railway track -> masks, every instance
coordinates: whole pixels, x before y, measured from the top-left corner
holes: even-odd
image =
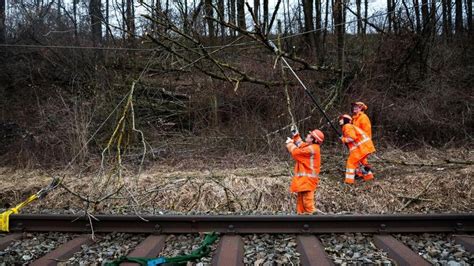
[[[330,265],[334,264],[321,241],[320,236],[330,234],[362,233],[379,249],[385,252],[392,260],[401,265],[431,265],[414,250],[402,242],[395,234],[418,234],[423,233],[446,234],[472,255],[474,251],[474,214],[442,214],[438,215],[359,215],[291,216],[141,216],[124,216],[98,215],[94,218],[69,215],[11,215],[10,220],[10,233],[0,238],[0,250],[7,249],[13,242],[25,239],[25,233],[54,232],[74,234],[74,237],[33,261],[31,265],[55,265],[60,261],[65,261],[86,246],[94,244],[89,235],[92,231],[96,234],[124,233],[145,235],[128,255],[134,257],[157,257],[163,250],[168,235],[213,232],[220,232],[220,238],[212,258],[212,265],[243,265],[245,248],[243,239],[249,234],[271,234],[293,234],[296,240],[296,248],[299,254],[299,260],[302,265]]]

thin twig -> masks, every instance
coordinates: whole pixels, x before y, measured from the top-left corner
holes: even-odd
[[[417,200],[428,190],[431,185],[438,177],[435,177],[430,180],[430,181],[421,192],[416,195],[416,196],[412,198],[407,202],[400,208],[399,207],[398,211],[402,211],[404,209],[416,200]]]

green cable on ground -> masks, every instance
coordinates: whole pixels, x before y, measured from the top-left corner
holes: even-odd
[[[177,256],[169,258],[165,258],[167,264],[168,263],[181,263],[198,259],[208,255],[211,251],[210,246],[211,245],[217,240],[218,236],[216,233],[210,233],[212,234],[207,234],[201,246],[197,249],[191,252],[191,254],[187,255]]]
[[[124,256],[120,257],[116,260],[109,262],[104,265],[108,266],[119,266],[123,262],[134,262],[139,264],[143,266],[152,266],[164,264],[181,264],[199,259],[208,255],[211,250],[210,246],[218,239],[218,234],[214,232],[210,234],[207,234],[200,247],[192,251],[190,254],[172,257],[145,258],[143,257],[130,257]]]

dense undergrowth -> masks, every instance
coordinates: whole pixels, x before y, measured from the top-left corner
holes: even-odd
[[[53,50],[7,50],[1,64],[0,89],[0,156],[4,164],[22,166],[61,166],[74,159],[79,164],[97,160],[120,117],[124,104],[118,105],[129,91],[133,81],[141,77],[136,86],[133,98],[137,127],[143,130],[151,156],[166,157],[175,154],[205,154],[217,156],[231,150],[256,154],[275,154],[283,157],[285,153],[279,145],[288,133],[287,127],[291,122],[283,87],[258,85],[244,81],[237,87],[232,83],[216,80],[191,69],[176,69],[165,52],[159,50],[147,65],[151,52],[127,52],[106,51],[101,54],[100,61],[95,53],[88,51]],[[297,71],[334,121],[339,114],[349,111],[349,103],[354,100],[363,101],[369,106],[368,114],[372,119],[375,144],[381,146],[394,146],[406,149],[428,145],[435,147],[471,147],[474,126],[472,108],[474,43],[462,38],[449,42],[435,39],[420,46],[417,36],[408,33],[395,35],[368,35],[364,37],[348,37],[344,75],[328,71]],[[218,57],[227,59],[238,68],[266,80],[281,80],[281,67],[273,68],[275,57],[264,50],[256,47],[248,49],[233,48],[219,52]],[[326,134],[326,145],[338,145],[335,134],[294,79],[289,77],[290,107],[302,131],[320,127]],[[142,145],[136,132],[130,129],[131,117],[127,117],[123,151],[132,158],[139,156]],[[312,61],[312,55],[296,50],[298,55]],[[332,57],[329,52],[325,65],[333,65]],[[420,50],[424,52],[425,58],[418,57]],[[328,36],[328,46],[335,45]]]

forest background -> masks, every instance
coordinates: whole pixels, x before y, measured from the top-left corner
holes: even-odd
[[[364,101],[369,107],[368,113],[373,123],[374,139],[378,147],[412,149],[426,145],[438,148],[455,147],[472,147],[473,118],[474,46],[472,19],[472,2],[468,0],[392,0],[371,2],[367,0],[345,1],[341,0],[255,1],[246,4],[243,0],[159,0],[138,1],[128,0],[28,0],[0,0],[0,155],[2,164],[23,167],[42,167],[95,164],[105,149],[119,151],[124,157],[112,159],[138,163],[145,147],[146,159],[195,158],[229,158],[231,154],[256,154],[286,158],[283,143],[293,119],[302,131],[320,127],[326,134],[326,146],[339,145],[335,134],[292,75],[270,48],[269,39],[276,43],[282,56],[289,62],[334,122],[339,114],[349,111],[350,101]]]

